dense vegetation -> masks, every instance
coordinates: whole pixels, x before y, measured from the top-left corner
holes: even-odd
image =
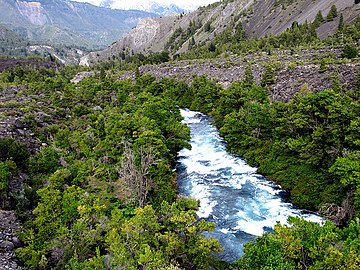
[[[19,258],[30,268],[81,269],[104,269],[106,256],[107,266],[115,268],[136,269],[141,266],[147,269],[208,268],[216,262],[212,253],[221,250],[218,241],[206,238],[200,232],[213,230],[214,225],[198,219],[195,213],[199,203],[190,199],[176,199],[176,180],[173,170],[177,152],[184,147],[188,147],[189,129],[180,122],[181,118],[177,104],[159,95],[165,88],[181,91],[183,83],[173,81],[160,84],[154,82],[153,78],[140,77],[135,84],[128,81],[115,81],[102,77],[92,77],[75,86],[68,81],[66,72],[56,73],[52,70],[37,71],[26,68],[18,68],[14,78],[11,70],[1,73],[3,84],[27,84],[21,94],[42,96],[50,104],[48,120],[40,125],[30,110],[26,117],[27,123],[32,126],[43,145],[37,154],[30,157],[22,144],[10,139],[0,140],[1,154],[1,192],[6,193],[8,180],[19,171],[28,173],[27,186],[24,194],[10,194],[15,200],[18,213],[26,222],[26,228],[21,237],[25,245],[18,253]],[[33,104],[29,105],[35,111],[42,109]],[[25,214],[29,210],[33,211],[30,216]]]
[[[105,70],[116,65],[107,63],[99,73],[76,84],[69,83],[77,70],[75,66],[54,70],[19,67],[0,73],[0,92],[16,87],[16,97],[32,97],[21,104],[11,100],[2,105],[4,118],[22,113],[22,123],[34,132],[34,140],[40,147],[28,150],[25,144],[13,139],[0,138],[0,203],[11,201],[19,216],[24,222],[24,230],[21,235],[24,246],[17,251],[18,258],[31,269],[236,269],[360,269],[360,105],[360,78],[355,89],[345,89],[335,78],[333,88],[317,93],[310,92],[306,86],[288,102],[269,100],[269,87],[274,81],[276,67],[271,62],[267,65],[260,85],[255,85],[250,65],[246,70],[245,78],[225,89],[205,77],[195,77],[191,85],[171,79],[156,80],[153,76],[136,74],[135,81],[117,81],[112,78],[112,70]],[[200,202],[185,198],[178,198],[174,168],[178,150],[189,146],[189,129],[181,122],[180,107],[185,107],[211,115],[230,151],[246,158],[249,163],[257,166],[260,172],[276,181],[289,191],[292,200],[296,205],[309,209],[327,211],[330,206],[343,205],[345,216],[336,228],[330,221],[321,225],[290,217],[288,225],[276,224],[273,234],[266,234],[245,246],[245,255],[237,262],[231,265],[217,260],[215,256],[221,249],[217,240],[205,237],[202,232],[214,230],[214,225],[198,218],[195,214]],[[187,57],[208,53],[213,56],[225,51],[240,52],[255,49],[270,52],[274,48],[291,48],[304,44],[321,42],[314,34],[314,25],[294,25],[280,36],[247,41],[240,23],[231,25],[234,31],[225,32],[212,47],[195,48]],[[338,25],[343,38],[348,38],[349,44],[343,48],[342,58],[356,59],[358,51],[351,43],[359,37],[360,20],[353,26]],[[145,57],[141,55],[128,56],[124,53],[119,56],[126,63],[123,68],[135,67],[142,63],[159,63],[169,60],[168,52]],[[13,192],[8,183],[20,180],[20,173],[25,185],[24,191]],[[38,112],[46,115],[39,121]],[[202,27],[193,22],[192,28]],[[323,70],[328,67],[324,59]],[[334,35],[333,41],[341,36]]]
[[[190,86],[171,79],[156,81],[154,77],[147,75],[137,77],[136,82],[112,80],[104,71],[73,86],[68,80],[75,71],[69,69],[60,71],[46,70],[35,71],[29,68],[18,68],[15,74],[10,70],[1,74],[4,87],[15,82],[19,85],[28,84],[21,94],[44,96],[53,109],[46,125],[40,125],[30,111],[25,120],[36,132],[43,145],[36,155],[30,156],[22,144],[10,139],[1,139],[1,193],[6,194],[8,181],[20,171],[29,174],[24,195],[13,194],[19,215],[26,221],[26,230],[21,234],[25,245],[18,253],[19,258],[30,268],[81,269],[103,269],[107,267],[133,269],[140,267],[147,269],[195,269],[222,268],[213,255],[221,249],[216,240],[205,238],[200,232],[212,230],[214,225],[197,219],[195,212],[199,203],[190,199],[176,199],[176,182],[173,170],[178,149],[188,147],[189,129],[180,122],[179,106],[186,107],[212,115],[222,135],[228,141],[228,149],[247,158],[248,162],[259,166],[259,171],[281,183],[290,192],[293,202],[302,207],[317,210],[327,203],[341,203],[347,199],[354,206],[355,212],[349,211],[348,218],[359,217],[360,202],[359,167],[359,87],[350,92],[338,85],[332,90],[313,93],[304,88],[288,103],[269,100],[266,83],[257,87],[248,68],[245,81],[235,83],[225,90],[214,82],[204,77],[197,77]],[[328,223],[324,226],[290,218],[289,225],[276,225],[274,234],[262,236],[245,247],[245,256],[232,266],[241,269],[297,269],[310,266],[317,270],[331,265],[336,268],[359,266],[359,243],[360,225],[357,218],[342,230]]]

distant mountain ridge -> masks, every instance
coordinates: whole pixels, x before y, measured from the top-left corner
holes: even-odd
[[[148,0],[139,1],[117,0],[102,0],[98,6],[105,7],[114,9],[133,10],[140,10],[156,14],[161,16],[165,15],[178,14],[193,11],[197,7],[194,5],[184,5],[181,7],[177,5],[173,4],[163,4],[156,1],[146,1]]]
[[[22,1],[16,0],[0,0],[0,23],[10,30],[27,39],[34,43],[43,44],[52,44],[72,46],[77,46],[94,49],[107,46],[121,37],[137,24],[140,18],[153,17],[157,14],[136,10],[115,10],[102,7],[97,7],[87,3],[74,2],[65,0],[39,0],[35,1],[27,0]]]

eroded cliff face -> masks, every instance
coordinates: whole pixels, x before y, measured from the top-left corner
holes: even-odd
[[[140,47],[152,40],[155,36],[157,32],[160,27],[160,23],[155,20],[150,18],[149,19],[145,19],[140,22],[137,27],[139,31],[135,31],[132,33],[130,33],[128,37],[132,40],[132,42],[136,48]]]
[[[46,15],[44,10],[40,2],[34,2],[16,1],[16,6],[20,14],[29,20],[30,23],[36,25],[40,25],[40,26],[44,25],[49,22],[49,20]]]

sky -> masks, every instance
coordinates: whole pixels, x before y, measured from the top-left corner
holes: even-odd
[[[140,6],[147,7],[152,2],[156,2],[163,5],[167,5],[174,4],[182,8],[189,9],[189,8],[193,9],[199,6],[205,6],[211,3],[219,1],[220,0],[113,0],[113,2],[112,6],[118,8],[122,8],[127,9],[135,7],[142,7]],[[83,2],[87,2],[99,6],[102,0],[76,0],[74,1]]]

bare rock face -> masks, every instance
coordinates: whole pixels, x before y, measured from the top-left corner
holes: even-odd
[[[342,207],[332,203],[330,203],[323,205],[319,210],[319,214],[331,221],[337,226],[341,226],[346,219],[347,215],[345,209]]]
[[[20,13],[21,14],[29,20],[32,24],[37,25],[42,25],[47,24],[48,20],[40,2],[35,2],[17,1],[16,3],[18,9]]]
[[[138,31],[131,33],[127,38],[132,39],[132,43],[133,43],[135,48],[137,48],[152,40],[155,36],[160,26],[159,22],[151,18],[141,20],[137,27]]]
[[[341,206],[331,203],[324,204],[319,210],[319,214],[321,215],[327,219],[333,222],[335,225],[340,227],[346,225],[346,222],[352,218],[353,218],[354,214],[354,205],[353,198],[354,200],[354,195],[353,193],[349,193],[347,197],[343,202]]]

